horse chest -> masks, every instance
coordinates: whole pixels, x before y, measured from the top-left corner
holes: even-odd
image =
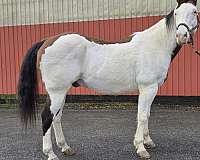
[[[161,85],[163,84],[167,76],[168,71],[170,63],[170,56],[164,56],[161,61],[160,59],[157,64],[157,76],[158,84]]]
[[[137,82],[138,84],[143,83],[152,83],[156,81],[157,81],[160,86],[164,81],[166,77],[168,70],[170,62],[170,55],[165,54],[161,53],[163,54],[158,53],[158,54],[153,53],[151,54],[145,54],[139,57],[138,62],[136,68],[136,76]]]

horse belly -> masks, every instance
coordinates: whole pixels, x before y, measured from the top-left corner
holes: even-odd
[[[130,83],[125,81],[121,83],[117,83],[114,81],[110,81],[106,79],[90,78],[92,79],[88,79],[84,80],[84,83],[87,88],[92,89],[99,91],[103,93],[112,94],[116,94],[130,92],[137,90],[137,87],[135,83],[134,82]]]
[[[102,56],[104,57],[97,57],[91,61],[88,62],[86,71],[84,72],[83,77],[84,82],[87,87],[93,89],[107,93],[112,93],[116,94],[119,93],[132,91],[136,89],[137,89],[137,87],[135,79],[135,66],[133,62],[129,60],[133,57],[128,57],[118,58],[118,56],[113,56],[105,58],[107,56],[103,55]],[[99,56],[101,56],[100,53]]]

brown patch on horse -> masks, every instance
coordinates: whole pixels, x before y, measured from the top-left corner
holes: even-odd
[[[36,64],[37,72],[37,78],[39,82],[41,79],[41,75],[40,70],[39,68],[42,55],[43,54],[45,53],[45,49],[50,46],[60,37],[64,35],[66,35],[70,33],[68,31],[67,33],[63,33],[53,36],[47,38],[41,41],[44,41],[43,45],[41,46],[37,53],[37,60]]]
[[[68,33],[62,33],[60,34],[46,38],[47,39],[44,39],[45,42],[44,43],[40,48],[37,53],[37,69],[39,69],[39,64],[41,60],[42,54],[46,53],[45,52],[45,49],[50,46],[60,37],[64,35],[70,34]]]

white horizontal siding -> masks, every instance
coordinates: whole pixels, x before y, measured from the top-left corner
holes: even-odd
[[[112,19],[129,18],[147,16],[165,15],[176,6],[176,0],[0,0],[0,26],[5,26],[26,25],[33,24],[56,23],[67,22],[88,21],[108,19]]]

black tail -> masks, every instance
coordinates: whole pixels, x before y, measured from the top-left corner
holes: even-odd
[[[37,56],[37,52],[44,42],[44,41],[41,42],[35,43],[28,51],[23,61],[20,72],[18,84],[18,97],[20,113],[21,118],[23,125],[24,123],[26,127],[29,122],[32,124],[32,122],[36,120],[36,106],[37,86],[37,71],[36,66]]]

